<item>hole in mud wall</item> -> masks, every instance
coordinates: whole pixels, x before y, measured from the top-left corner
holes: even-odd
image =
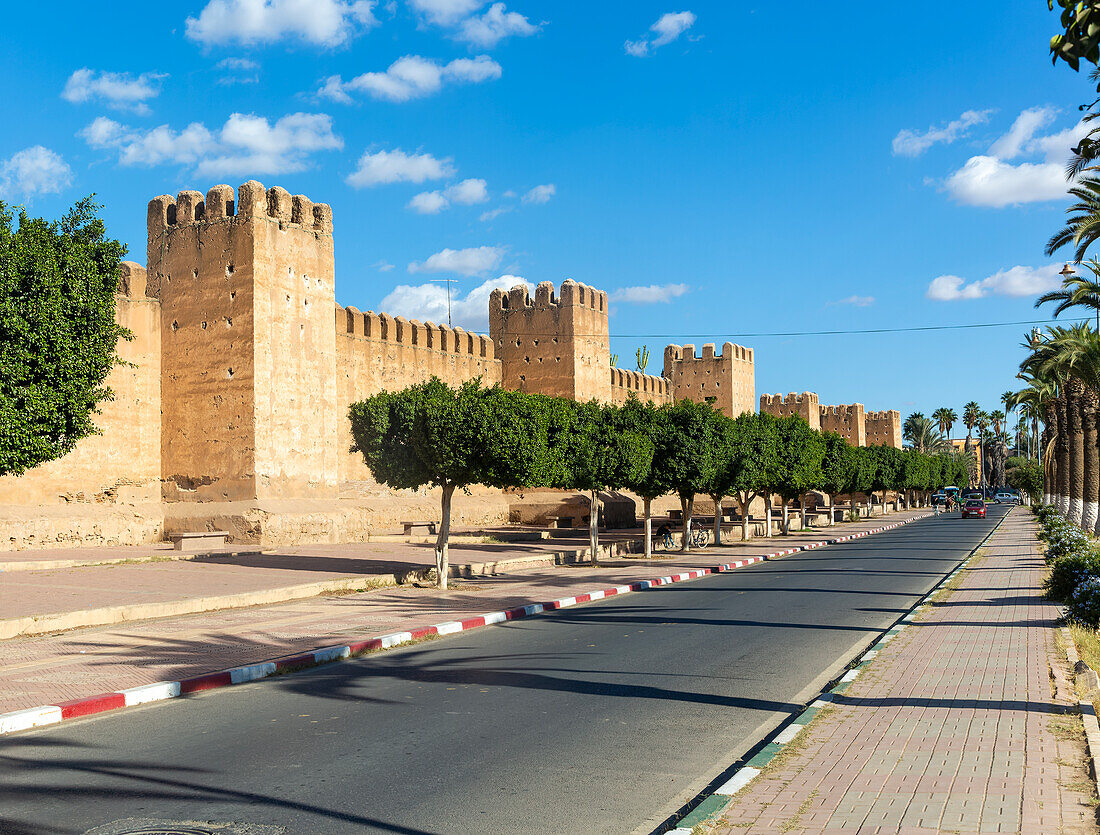
[[[226,265],[226,273],[227,277],[233,275],[235,268],[234,264],[230,263]]]
[[[208,326],[208,323],[204,320],[201,324],[201,329],[206,330]]]
[[[232,379],[234,375],[234,371],[231,367],[227,369],[227,378]]]

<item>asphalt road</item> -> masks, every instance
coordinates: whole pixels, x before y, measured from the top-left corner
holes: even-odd
[[[987,521],[934,517],[883,534],[702,579],[479,630],[288,676],[17,734],[0,740],[0,833],[80,833],[123,819],[236,822],[283,827],[286,833],[621,833],[649,831],[821,690],[852,658],[923,596],[985,536],[1005,511],[994,506]]]

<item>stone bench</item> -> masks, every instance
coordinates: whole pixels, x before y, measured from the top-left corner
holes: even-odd
[[[225,531],[202,531],[200,532],[185,532],[169,534],[167,538],[173,542],[175,551],[192,552],[206,551],[225,547],[230,533]]]
[[[570,516],[549,516],[547,518],[551,528],[565,529],[573,527],[574,517]]]
[[[437,524],[433,521],[406,521],[402,522],[404,535],[407,536],[411,535],[412,531],[417,528],[427,528],[429,535],[437,535]]]

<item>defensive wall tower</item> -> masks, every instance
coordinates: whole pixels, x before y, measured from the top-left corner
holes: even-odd
[[[494,289],[489,300],[490,336],[501,364],[502,385],[509,389],[570,398],[580,401],[595,399],[605,402],[612,401],[607,293],[567,279],[561,286],[559,299],[551,282],[540,282],[532,300],[526,285],[517,285],[507,292]]]
[[[213,186],[205,196],[194,190],[154,198],[148,205],[148,266],[150,293],[161,301],[162,363],[161,367],[163,495],[166,501],[229,501],[270,498],[334,498],[337,486],[337,425],[334,266],[331,208],[251,180],[235,191],[228,185]]]
[[[722,347],[722,353],[716,354],[714,343],[703,344],[700,357],[695,355],[695,345],[668,345],[664,354],[664,377],[671,381],[673,397],[677,400],[686,398],[696,402],[703,402],[710,397],[714,397],[717,408],[729,417],[735,417],[744,412],[753,412],[755,408],[755,388],[754,355],[752,349],[726,342]]]
[[[863,404],[857,403],[848,405],[820,406],[821,420],[821,430],[836,433],[853,446],[866,446],[866,438],[865,413]]]
[[[866,446],[876,446],[884,444],[891,447],[902,448],[902,430],[900,412],[896,410],[866,412]]]
[[[773,395],[763,394],[760,399],[760,412],[778,417],[789,416],[797,416],[802,418],[815,430],[821,430],[821,410],[817,394],[812,392],[804,392],[800,394],[790,393],[785,396],[778,394]]]

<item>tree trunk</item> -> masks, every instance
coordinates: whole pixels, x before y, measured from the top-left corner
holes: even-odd
[[[1068,407],[1066,396],[1058,397],[1059,427],[1057,460],[1058,472],[1058,508],[1061,513],[1068,516],[1071,488],[1070,446],[1068,437],[1069,429]]]
[[[772,511],[771,492],[765,492],[764,495],[765,500],[766,516],[765,520],[766,528],[765,537],[771,538],[772,534]]]
[[[599,565],[598,524],[600,503],[597,489],[590,491],[590,522],[589,527],[591,560],[593,565]]]
[[[1072,379],[1067,387],[1067,414],[1069,426],[1068,436],[1070,468],[1070,502],[1068,518],[1073,524],[1081,525],[1083,513],[1085,443],[1082,418],[1082,407],[1083,385]]]
[[[739,492],[734,495],[738,503],[742,517],[741,528],[741,541],[748,541],[750,537],[748,533],[749,517],[749,509],[753,497],[751,495],[746,499],[746,493]]]
[[[455,485],[446,485],[442,487],[441,510],[441,519],[435,549],[435,555],[437,571],[437,586],[445,591],[448,587],[449,565],[449,534],[452,499]]]
[[[722,513],[721,502],[722,496],[711,496],[715,507],[714,532],[714,543],[716,546],[721,545],[721,529]]]
[[[800,500],[801,502],[801,526],[804,530],[809,527],[807,519],[807,509],[808,505],[807,500],[808,494],[803,494]]]
[[[683,529],[682,538],[681,551],[685,553],[690,552],[690,533],[691,517],[693,508],[694,496],[687,498],[681,495],[680,497],[682,513],[682,523]]]
[[[783,535],[786,536],[790,534],[789,525],[789,509],[787,497],[782,497],[782,506],[783,510],[782,515],[782,521]]]
[[[652,499],[643,497],[644,527],[644,555],[646,559],[652,559],[652,520],[651,509]]]
[[[1100,505],[1100,451],[1097,446],[1097,395],[1090,390],[1086,390],[1082,397],[1083,442],[1084,446],[1084,470],[1082,516],[1081,526],[1090,535],[1095,532],[1100,521]]]

